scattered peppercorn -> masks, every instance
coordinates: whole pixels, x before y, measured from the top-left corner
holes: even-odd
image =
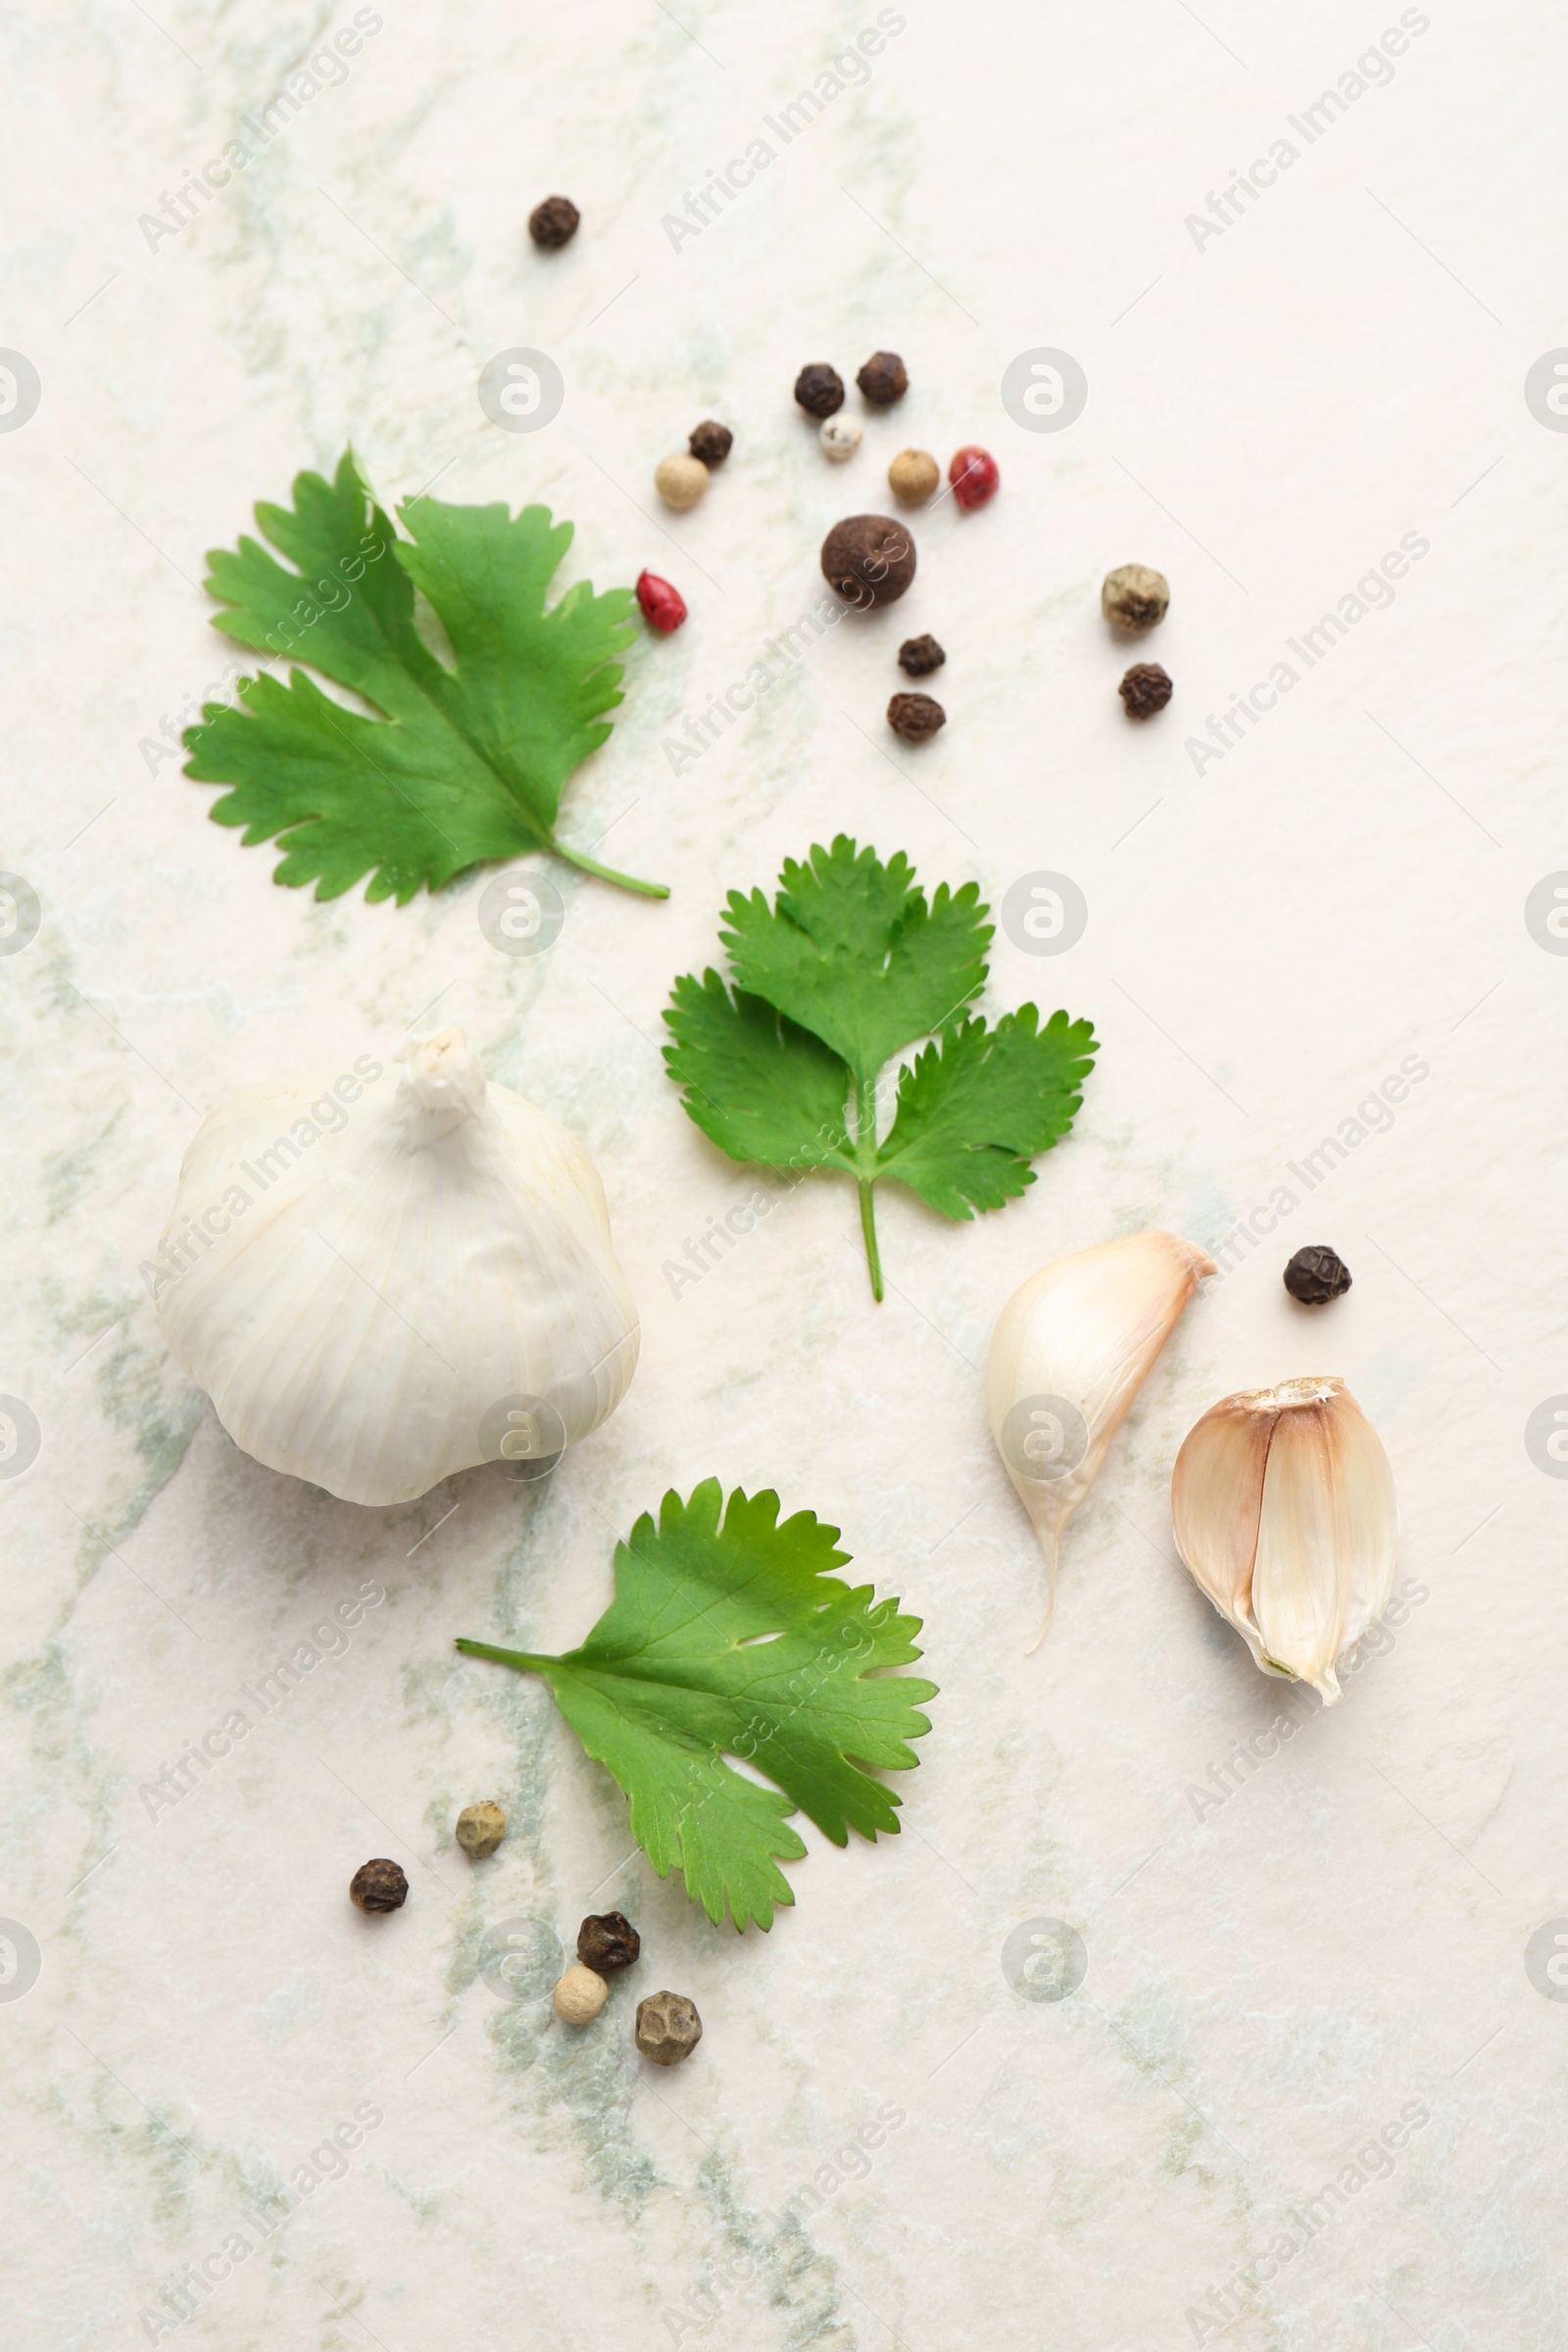
[[[1173,683],[1165,669],[1158,664],[1137,663],[1127,669],[1118,687],[1128,717],[1136,719],[1146,719],[1164,708],[1172,698]]]
[[[899,453],[889,465],[888,481],[896,497],[906,504],[923,504],[933,495],[940,479],[940,469],[936,460],[927,452],[911,448]]]
[[[825,364],[809,364],[801,370],[794,387],[794,396],[798,404],[808,413],[819,417],[825,417],[834,414],[842,407],[845,397],[845,389],[842,379],[834,368]]]
[[[704,420],[689,435],[689,448],[691,456],[710,468],[722,464],[729,454],[733,444],[733,434],[730,428],[714,420]]]
[[[537,247],[543,250],[557,250],[568,243],[578,228],[580,218],[578,208],[565,196],[554,195],[542,201],[530,215],[528,224],[530,236]]]
[[[989,503],[1000,485],[1000,469],[994,458],[982,448],[970,445],[958,450],[950,464],[949,476],[956,503],[965,510],[973,511]]]
[[[864,399],[875,407],[891,406],[903,397],[907,388],[908,378],[903,360],[895,353],[880,351],[873,354],[858,372],[857,383]]]
[[[473,1860],[487,1859],[496,1851],[506,1833],[506,1817],[502,1809],[492,1801],[482,1800],[467,1806],[461,1811],[456,1824],[455,1835],[460,1847]]]
[[[384,1857],[367,1861],[354,1875],[350,1887],[351,1900],[362,1910],[371,1914],[387,1913],[402,1907],[408,1897],[409,1886],[405,1873],[396,1862]]]
[[[605,1915],[589,1915],[581,1924],[577,1938],[577,1957],[583,1965],[602,1974],[630,1966],[639,1959],[641,1937],[623,1914],[612,1912]]]
[[[1102,586],[1102,609],[1104,619],[1130,633],[1143,633],[1163,619],[1171,598],[1168,583],[1160,572],[1138,563],[1117,567],[1107,574]]]
[[[946,714],[941,703],[923,693],[899,692],[893,696],[887,708],[888,724],[904,740],[913,745],[928,740],[946,723]]]
[[[910,677],[924,676],[933,672],[945,663],[945,651],[933,636],[927,634],[904,641],[897,656],[899,666]]]
[[[676,453],[662,460],[655,471],[655,486],[663,502],[677,510],[685,510],[696,504],[705,495],[710,479],[708,467],[699,460],[685,453]]]
[[[855,419],[836,415],[824,419],[819,429],[819,444],[830,462],[841,463],[853,458],[860,445],[863,427]]]
[[[687,1998],[664,1990],[641,2000],[636,2013],[635,2039],[638,2050],[652,2061],[662,2066],[672,2066],[688,2056],[703,2036],[702,2023],[694,2004]]]
[[[573,1965],[566,1970],[553,1988],[552,2001],[557,2016],[567,2026],[580,2026],[591,2022],[604,2007],[610,1989],[604,1979],[592,1970],[582,1965]]]
[[[890,605],[905,593],[916,573],[916,554],[911,537],[901,523],[887,516],[859,515],[848,517],[835,524],[822,544],[821,569],[830,586],[848,602],[861,608]]]
[[[636,595],[640,609],[648,625],[658,633],[670,634],[687,619],[687,606],[677,589],[666,580],[644,568],[636,583]]]
[[[1333,1249],[1326,1246],[1307,1246],[1298,1250],[1290,1260],[1284,1272],[1283,1280],[1288,1293],[1301,1304],[1318,1305],[1340,1297],[1351,1287],[1351,1273]]]

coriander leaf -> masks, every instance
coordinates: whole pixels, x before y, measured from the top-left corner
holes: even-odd
[[[601,714],[620,703],[618,657],[633,634],[631,591],[573,586],[547,612],[544,596],[573,535],[542,508],[460,507],[416,497],[398,510],[411,537],[399,538],[346,453],[331,483],[309,471],[295,478],[293,508],[258,505],[257,524],[293,570],[251,538],[210,556],[209,591],[224,605],[214,625],[245,646],[300,661],[366,699],[381,716],[370,719],[331,700],[297,666],[285,686],[268,675],[240,683],[237,707],[209,705],[185,737],[188,776],[234,787],[210,811],[218,822],[244,827],[247,846],[275,835],[284,854],[274,879],[293,886],[315,880],[318,899],[336,897],[369,874],[367,899],[408,901],[422,885],[434,890],[475,863],[543,849],[647,896],[667,892],[614,872],[558,840],[555,825],[566,778],[612,731]],[[416,588],[422,592],[446,632],[454,667],[428,647],[416,624]]]
[[[1091,1024],[1057,1011],[1041,1030],[1034,1005],[1025,1005],[988,1029],[982,1019],[965,1019],[925,1050],[901,1072],[895,1124],[877,1151],[877,1172],[897,1178],[942,1214],[956,1220],[1002,1205],[1036,1180],[1027,1160],[1052,1146],[1072,1125],[1097,1048]]]
[[[846,1063],[815,1037],[792,1023],[760,998],[729,990],[710,968],[700,983],[690,974],[677,980],[666,1020],[676,1042],[662,1050],[671,1076],[686,1089],[684,1104],[697,1126],[733,1158],[772,1166],[840,1166],[854,1174],[856,1162],[846,1124],[851,1075]]]
[[[605,1764],[629,1799],[631,1831],[662,1879],[674,1867],[712,1921],[771,1926],[774,1904],[793,1904],[793,1889],[776,1863],[807,1851],[785,1818],[799,1807],[839,1846],[853,1828],[868,1838],[898,1832],[898,1797],[867,1770],[910,1769],[919,1761],[907,1743],[930,1729],[917,1706],[936,1694],[936,1685],[879,1671],[917,1659],[919,1620],[830,1574],[851,1556],[835,1547],[838,1530],[802,1511],[780,1525],[776,1493],[723,1494],[711,1478],[684,1501],[672,1491],[663,1497],[658,1523],[645,1514],[614,1553],[615,1597],[580,1647],[562,1656],[540,1656],[465,1639],[456,1647],[544,1677],[589,1756]],[[747,1761],[775,1785],[764,1789],[730,1767],[726,1755]]]

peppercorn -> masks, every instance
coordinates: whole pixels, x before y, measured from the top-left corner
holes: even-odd
[[[915,744],[928,740],[946,723],[946,713],[940,703],[924,693],[899,692],[892,697],[886,712],[889,725],[905,741]]]
[[[683,599],[671,583],[645,568],[636,581],[636,595],[640,609],[648,625],[658,633],[667,634],[679,627],[687,617],[687,608]]]
[[[542,201],[530,215],[528,222],[529,233],[536,246],[543,250],[557,250],[568,243],[578,228],[580,218],[579,211],[569,198],[554,194]]]
[[[703,2027],[695,2005],[687,1998],[664,1990],[641,2000],[636,2013],[635,2039],[637,2048],[645,2057],[662,2066],[672,2066],[688,2056],[702,2038]]]
[[[933,672],[945,663],[945,651],[933,636],[927,634],[905,641],[897,656],[899,666],[910,677],[924,676]]]
[[[1307,1246],[1298,1250],[1290,1260],[1284,1271],[1284,1284],[1289,1294],[1299,1302],[1308,1305],[1322,1304],[1343,1295],[1351,1285],[1351,1273],[1333,1249],[1327,1246]]]
[[[987,451],[969,444],[956,452],[950,465],[949,477],[956,504],[966,510],[973,511],[989,503],[1000,485],[1000,470],[996,461]]]
[[[1169,604],[1170,592],[1168,582],[1158,571],[1137,563],[1119,566],[1107,574],[1102,586],[1102,609],[1104,619],[1130,633],[1144,633],[1163,619]]]
[[[487,1859],[496,1851],[506,1833],[506,1817],[502,1809],[492,1801],[482,1800],[467,1806],[461,1811],[456,1824],[455,1835],[460,1847],[473,1860]]]
[[[729,427],[713,420],[704,420],[688,435],[690,455],[710,468],[722,464],[729,454],[733,444],[733,434]]]
[[[834,414],[842,407],[845,397],[845,388],[842,379],[833,368],[825,364],[809,364],[801,370],[794,388],[795,401],[807,412],[819,417],[825,417]]]
[[[897,498],[906,504],[923,504],[933,495],[940,478],[940,469],[936,460],[927,452],[911,448],[901,452],[891,463],[888,469],[889,484]]]
[[[880,351],[873,354],[858,372],[857,383],[864,399],[875,407],[891,406],[903,397],[907,388],[908,380],[903,360],[895,353]]]
[[[842,463],[854,457],[862,440],[862,427],[856,419],[834,416],[824,419],[819,430],[819,445],[830,462]]]
[[[583,1920],[577,1937],[577,1957],[582,1964],[602,1974],[630,1966],[639,1959],[641,1937],[622,1913],[612,1912],[605,1915],[591,1915]]]
[[[685,453],[676,453],[662,460],[655,471],[655,487],[664,503],[677,510],[685,510],[696,504],[706,492],[710,479],[708,467],[699,460]]]
[[[396,1862],[385,1858],[376,1858],[364,1863],[351,1880],[350,1898],[362,1910],[371,1914],[384,1914],[402,1907],[408,1897],[409,1886],[405,1873]]]
[[[610,1989],[604,1979],[587,1966],[575,1965],[567,1969],[553,1988],[552,2001],[556,2014],[565,2025],[578,2026],[591,2022],[604,2007]]]
[[[1127,669],[1118,687],[1128,717],[1136,719],[1146,719],[1164,708],[1172,698],[1173,683],[1165,669],[1158,664],[1137,663]]]
[[[849,603],[865,609],[891,604],[905,593],[916,573],[916,555],[911,537],[901,523],[887,516],[858,515],[840,520],[827,535],[821,550],[821,569],[830,586]]]

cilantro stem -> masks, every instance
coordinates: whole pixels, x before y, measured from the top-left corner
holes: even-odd
[[[630,876],[597,861],[583,853],[572,849],[558,841],[551,843],[556,854],[582,870],[637,894],[656,899],[667,899],[670,895],[668,887]]]
[[[454,1644],[459,1651],[506,1664],[519,1671],[544,1674],[557,1660],[460,1637]]]
[[[858,1184],[861,1224],[874,1299],[881,1303],[884,1294],[882,1273],[874,1218],[872,1180],[861,1177]]]
[[[873,1188],[876,1152],[876,1078],[874,1074],[857,1077],[856,1096],[857,1155],[864,1172],[858,1178],[861,1227],[874,1299],[880,1303],[884,1296],[883,1279],[874,1218]]]

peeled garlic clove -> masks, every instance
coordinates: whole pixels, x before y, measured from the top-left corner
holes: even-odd
[[[1036,1529],[1045,1562],[1045,1616],[1033,1649],[1049,1624],[1061,1532],[1088,1493],[1109,1444],[1200,1279],[1216,1271],[1213,1261],[1193,1244],[1154,1228],[1046,1264],[1017,1290],[1003,1310],[991,1343],[986,1375],[987,1405],[994,1440]]]
[[[1173,1474],[1172,1506],[1178,1544],[1195,1581],[1246,1638],[1259,1666],[1311,1684],[1331,1705],[1341,1694],[1335,1664],[1387,1607],[1394,1570],[1397,1518],[1391,1466],[1381,1441],[1342,1380],[1327,1375],[1228,1397],[1205,1414],[1184,1440]]]
[[[184,1157],[173,1215],[151,1272],[160,1323],[174,1356],[208,1393],[226,1431],[254,1458],[360,1504],[412,1500],[454,1472],[493,1458],[544,1468],[612,1412],[629,1384],[639,1351],[638,1315],[612,1249],[603,1189],[590,1156],[566,1129],[507,1089],[488,1084],[460,1028],[415,1045],[400,1075],[362,1055],[352,1071],[247,1089],[207,1119]]]

